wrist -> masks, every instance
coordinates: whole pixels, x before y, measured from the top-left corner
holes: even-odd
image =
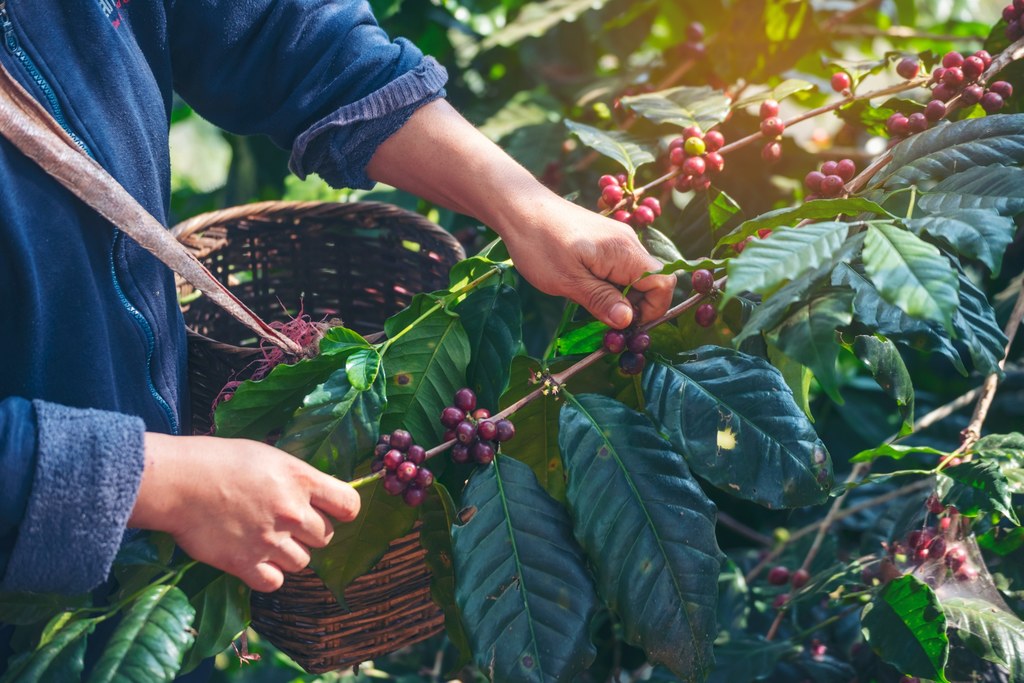
[[[128,522],[128,527],[167,532],[173,535],[177,531],[175,522],[181,517],[181,505],[185,497],[182,485],[181,470],[184,466],[181,461],[182,451],[179,444],[180,437],[148,432],[144,436],[144,468],[135,504]]]

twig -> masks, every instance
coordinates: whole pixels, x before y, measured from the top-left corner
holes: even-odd
[[[724,526],[749,539],[759,544],[770,548],[774,542],[770,537],[760,533],[731,516],[726,513],[719,511],[717,515],[717,521]]]
[[[832,30],[838,34],[846,36],[891,38],[896,39],[917,39],[948,42],[982,42],[982,37],[973,35],[930,34],[907,27],[901,26],[895,26],[888,29],[882,29],[866,26],[850,26],[837,26]]]
[[[914,433],[918,432],[925,429],[942,420],[972,403],[980,393],[982,388],[978,386],[950,402],[931,411],[919,419],[914,426]]]

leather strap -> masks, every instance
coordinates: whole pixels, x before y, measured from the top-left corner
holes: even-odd
[[[109,174],[74,142],[53,118],[11,75],[0,63],[0,134],[63,186],[147,250],[259,336],[294,355],[302,355],[302,349],[298,344],[271,327],[240,301],[219,281]]]

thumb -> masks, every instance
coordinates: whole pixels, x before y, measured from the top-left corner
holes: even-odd
[[[354,520],[358,515],[361,504],[361,499],[359,494],[352,486],[329,475],[318,472],[320,476],[311,493],[310,503],[315,507],[338,521],[347,522]]]
[[[604,281],[593,278],[582,286],[578,295],[572,297],[598,319],[614,329],[623,329],[629,326],[633,317],[633,308],[618,288]]]

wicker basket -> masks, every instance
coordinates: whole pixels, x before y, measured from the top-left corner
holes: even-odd
[[[173,234],[262,319],[286,321],[301,310],[313,319],[340,318],[347,326],[366,335],[380,331],[386,318],[408,305],[414,293],[446,287],[449,267],[465,256],[457,240],[422,216],[381,203],[264,202],[201,215],[175,226]],[[283,588],[271,594],[252,593],[252,619],[255,630],[314,674],[340,669],[386,654],[436,634],[443,628],[443,615],[430,598],[429,575],[417,531],[393,542],[374,570],[353,582],[344,595],[349,609],[343,609],[311,569],[287,576]],[[226,382],[243,377],[260,353],[254,334],[203,296],[190,301],[193,287],[180,281],[178,291],[189,332],[190,389],[194,432],[209,431],[211,404]]]

